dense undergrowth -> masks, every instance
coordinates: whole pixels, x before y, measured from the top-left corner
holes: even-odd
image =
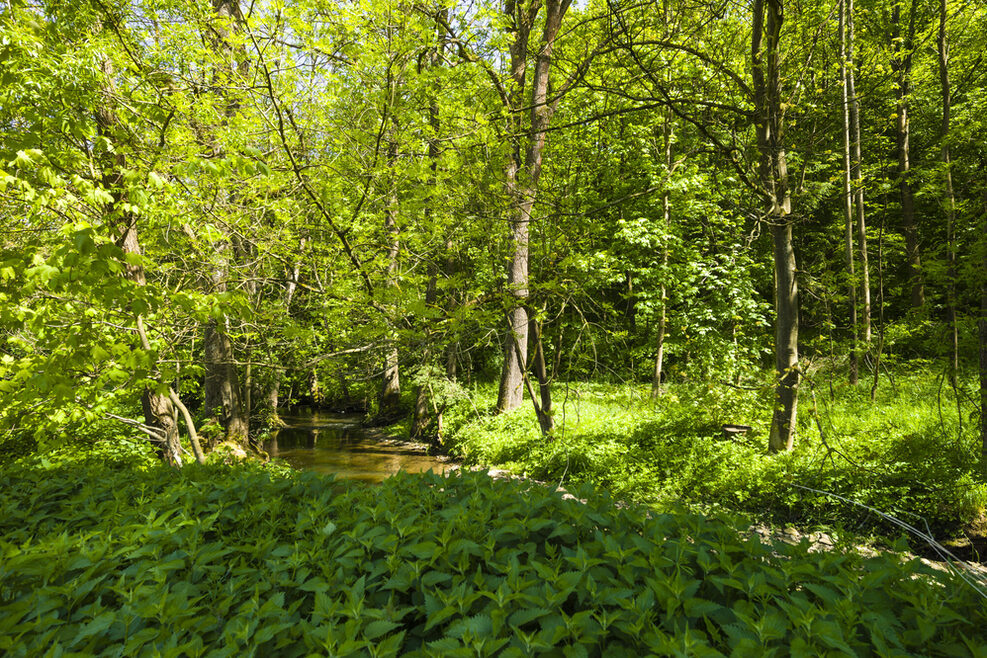
[[[794,452],[769,456],[766,451],[769,401],[764,392],[743,390],[730,386],[670,385],[656,401],[644,387],[577,384],[555,387],[557,431],[551,439],[543,438],[529,406],[507,415],[492,415],[495,390],[481,387],[451,410],[444,441],[447,450],[469,462],[501,467],[538,479],[561,483],[591,483],[625,499],[656,505],[684,503],[702,510],[723,509],[747,514],[769,522],[842,527],[851,531],[897,536],[901,529],[861,506],[865,505],[941,536],[959,536],[984,514],[987,491],[981,471],[976,423],[966,420],[962,430],[948,392],[937,390],[935,377],[923,372],[882,384],[876,403],[871,402],[868,389],[808,382],[802,387],[800,423]],[[745,437],[726,439],[721,429],[723,424],[742,424],[754,427]]]
[[[650,517],[640,508],[617,508],[587,487],[585,504],[529,483],[493,480],[481,472],[448,477],[400,474],[373,488],[257,465],[189,467],[177,472],[135,455],[109,457],[103,449],[89,459],[46,458],[0,469],[0,653],[10,656],[63,655],[233,656],[358,655],[514,656],[763,655],[976,655],[987,642],[987,617],[979,594],[959,581],[889,555],[865,558],[851,552],[809,553],[806,546],[766,545],[739,532],[729,520],[681,512]]]

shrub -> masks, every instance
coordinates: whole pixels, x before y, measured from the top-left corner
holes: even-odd
[[[0,555],[0,651],[7,655],[296,655],[547,656],[907,654],[974,655],[987,641],[987,617],[980,596],[966,585],[889,554],[868,558],[850,553],[809,554],[807,546],[767,545],[723,517],[710,518],[682,512],[650,516],[637,507],[616,508],[609,500],[584,489],[585,504],[529,483],[492,480],[481,472],[441,476],[401,474],[374,488],[342,483],[311,473],[292,475],[255,465],[189,467],[178,472],[157,465],[141,473],[119,461],[23,465],[0,471]]]
[[[852,527],[856,530],[896,536],[899,529],[861,507],[866,505],[923,527],[927,523],[935,534],[960,535],[966,525],[981,515],[987,502],[987,488],[977,470],[979,449],[974,429],[968,422],[962,433],[955,419],[941,414],[932,377],[922,373],[899,376],[894,387],[883,388],[876,404],[861,390],[849,388],[836,391],[833,398],[819,396],[816,410],[811,389],[804,390],[799,433],[794,453],[767,455],[767,403],[754,392],[724,388],[714,392],[704,385],[668,386],[659,400],[652,401],[647,390],[630,386],[581,385],[556,388],[557,432],[552,438],[542,438],[533,414],[528,408],[500,416],[457,413],[458,422],[446,446],[469,463],[500,466],[538,479],[566,484],[590,483],[611,491],[616,497],[657,506],[685,503],[699,510],[723,509],[748,514],[769,522]],[[753,425],[749,436],[726,440],[720,426],[728,421]],[[832,496],[809,491],[805,488],[836,494]]]

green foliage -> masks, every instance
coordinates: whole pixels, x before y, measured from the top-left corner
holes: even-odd
[[[122,460],[21,465],[0,471],[0,555],[0,651],[11,656],[68,653],[91,655],[351,655],[355,656],[592,655],[974,655],[987,639],[982,600],[972,588],[890,554],[869,558],[838,552],[810,555],[806,546],[768,545],[738,530],[730,520],[685,513],[650,515],[635,507],[619,508],[588,490],[578,492],[585,503],[528,483],[496,481],[479,472],[442,476],[400,474],[375,488],[340,483],[312,474],[288,475],[256,465],[192,467],[177,471],[156,465],[141,473]]]
[[[459,405],[446,448],[469,462],[503,467],[536,479],[564,483],[591,483],[625,499],[661,506],[682,503],[701,509],[726,509],[774,522],[849,526],[897,536],[899,530],[859,505],[865,505],[947,535],[956,535],[982,514],[987,503],[987,488],[977,470],[979,446],[974,426],[966,422],[962,434],[954,415],[942,415],[943,404],[949,409],[952,402],[937,400],[934,378],[926,372],[898,376],[893,387],[886,383],[875,405],[862,390],[842,389],[834,400],[823,399],[813,411],[809,387],[803,392],[803,419],[794,453],[766,454],[769,391],[746,391],[725,386],[669,385],[656,401],[642,388],[579,384],[555,389],[557,432],[549,439],[542,439],[533,413],[527,408],[507,415],[477,417]],[[738,423],[754,426],[747,436],[725,439],[721,425]],[[854,502],[847,502],[825,494],[832,493]],[[480,388],[481,398],[494,392]]]

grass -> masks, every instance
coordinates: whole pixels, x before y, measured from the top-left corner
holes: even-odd
[[[766,453],[771,391],[744,390],[724,385],[671,385],[654,401],[647,387],[586,384],[557,385],[554,389],[557,429],[553,438],[543,438],[529,405],[508,414],[494,415],[495,388],[483,385],[471,391],[472,402],[459,402],[448,414],[444,444],[448,451],[470,463],[501,467],[529,477],[564,484],[593,483],[621,498],[658,507],[682,503],[703,511],[721,509],[743,513],[768,522],[847,528],[859,533],[898,534],[897,528],[860,506],[869,506],[940,535],[957,536],[982,515],[987,501],[987,487],[982,476],[976,427],[967,419],[961,429],[950,395],[940,392],[934,374],[913,371],[883,383],[873,404],[866,386],[855,388],[816,376],[802,386],[797,444],[793,452],[773,455]],[[751,425],[748,435],[727,440],[720,427],[728,423]]]

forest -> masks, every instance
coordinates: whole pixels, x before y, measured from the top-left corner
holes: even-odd
[[[0,9],[0,648],[3,655],[706,656],[735,655],[983,655],[987,640],[987,571],[980,565],[987,537],[987,4],[946,0],[7,0]],[[276,457],[277,438],[298,408],[357,416],[371,436],[455,462],[446,473],[399,473],[374,486],[296,469]]]

